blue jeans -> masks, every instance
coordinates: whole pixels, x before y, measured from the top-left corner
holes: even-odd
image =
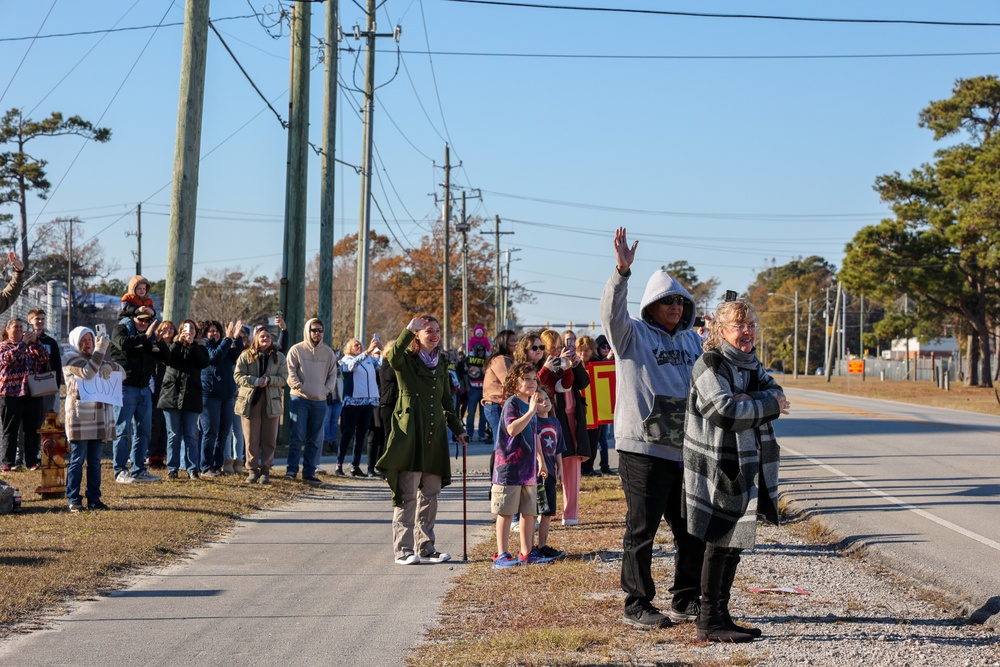
[[[167,448],[166,465],[168,470],[177,472],[182,461],[186,470],[190,472],[199,471],[201,443],[198,433],[198,420],[200,413],[171,409],[163,410],[167,428]]]
[[[347,452],[353,439],[354,443],[352,463],[353,468],[359,468],[362,454],[375,408],[371,405],[349,405],[344,408],[342,415],[342,437],[338,452],[337,464],[338,468],[342,467]]]
[[[123,406],[115,406],[116,430],[116,437],[113,447],[114,467],[116,475],[128,470],[127,465],[131,461],[131,474],[135,475],[145,470],[146,451],[150,440],[151,428],[152,396],[148,386],[138,387],[123,384],[122,390]]]
[[[599,438],[598,442],[599,450],[599,464],[601,472],[607,472],[609,469],[609,434],[612,424],[603,424],[599,426]]]
[[[326,401],[315,401],[293,396],[290,401],[289,414],[291,420],[286,474],[293,475],[298,473],[301,452],[302,472],[304,478],[315,476],[318,450],[321,445],[327,411]]]
[[[70,505],[81,504],[81,496],[80,492],[84,465],[86,461],[87,475],[86,497],[89,505],[99,501],[101,496],[100,488],[101,482],[101,460],[103,445],[102,440],[71,441],[71,451],[66,480],[66,495]]]
[[[232,458],[245,463],[246,457],[246,448],[244,434],[242,424],[242,420],[240,416],[232,414]]]
[[[324,428],[324,442],[336,443],[339,430],[339,422],[344,403],[339,399],[327,404],[327,413]]]
[[[483,409],[481,402],[483,395],[483,387],[475,388],[470,387],[468,391],[468,397],[466,423],[466,431],[471,439],[474,434],[475,417],[478,409],[479,417],[479,438],[484,441],[486,437],[486,426]]]
[[[228,454],[226,446],[232,427],[235,398],[223,399],[207,397],[203,399],[203,408],[200,423],[202,431],[201,446],[201,469],[205,471],[212,469],[220,471]]]
[[[499,421],[501,416],[502,405],[494,403],[490,403],[483,406],[483,413],[486,420],[490,426],[494,439],[493,443],[494,449],[496,445],[496,439],[498,432]]]

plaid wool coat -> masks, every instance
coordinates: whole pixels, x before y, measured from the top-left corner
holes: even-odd
[[[770,423],[780,415],[780,407],[775,393],[782,389],[762,368],[754,353],[745,354],[724,341],[721,348],[704,353],[694,364],[687,405],[683,448],[685,500],[688,533],[709,543],[725,547],[752,548],[755,544],[756,522],[759,508],[769,522],[778,524],[777,495],[780,451]],[[743,393],[750,395],[753,400],[735,400],[734,396]],[[759,502],[759,494],[765,495],[763,502]]]

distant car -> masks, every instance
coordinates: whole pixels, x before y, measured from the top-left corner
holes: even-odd
[[[825,367],[818,367],[815,371],[815,375],[819,376],[820,375],[825,375]]]

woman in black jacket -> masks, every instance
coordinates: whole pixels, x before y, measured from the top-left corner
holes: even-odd
[[[178,333],[166,349],[160,348],[159,357],[167,367],[164,377],[157,407],[163,410],[167,428],[167,458],[168,478],[176,480],[182,457],[190,479],[199,479],[200,455],[200,439],[198,433],[198,419],[203,409],[201,371],[209,365],[209,356],[204,346],[197,341],[197,324],[191,320],[185,320],[181,325]]]

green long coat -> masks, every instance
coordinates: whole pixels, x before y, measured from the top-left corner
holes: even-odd
[[[443,357],[434,369],[430,369],[408,348],[415,335],[405,327],[397,339],[386,351],[385,358],[395,371],[399,387],[399,395],[391,418],[391,429],[385,453],[377,462],[376,468],[384,474],[390,487],[394,506],[402,506],[402,497],[398,487],[398,478],[401,471],[423,472],[442,476],[442,487],[451,484],[451,467],[449,457],[448,428],[457,436],[466,431],[455,411],[446,361]]]

